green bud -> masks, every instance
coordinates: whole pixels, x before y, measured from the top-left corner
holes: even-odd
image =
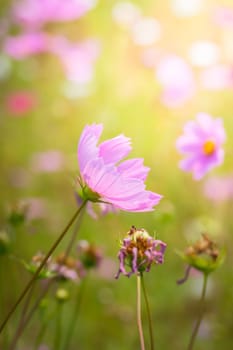
[[[5,231],[0,231],[0,255],[3,255],[8,253],[10,244],[10,240],[9,237]]]
[[[56,292],[55,297],[56,295],[57,300],[60,302],[64,302],[68,300],[69,298],[69,293],[66,289],[62,288],[59,288]]]

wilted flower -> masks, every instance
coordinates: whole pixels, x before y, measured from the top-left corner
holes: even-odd
[[[56,257],[53,262],[50,263],[50,270],[55,274],[57,278],[59,278],[63,280],[72,280],[74,281],[79,279],[80,275],[82,275],[83,268],[82,265],[78,259],[75,259],[63,253]]]
[[[221,265],[224,259],[225,253],[223,249],[220,250],[215,242],[210,239],[207,234],[202,234],[201,238],[192,245],[188,246],[184,253],[177,252],[180,257],[189,265],[186,271],[185,278],[178,281],[179,284],[185,282],[188,277],[191,268],[194,268],[206,274],[208,274],[213,271]]]
[[[151,211],[155,205],[159,203],[161,196],[155,193],[145,190],[145,186],[144,181],[150,168],[143,166],[143,159],[138,158],[126,160],[120,163],[118,162],[127,156],[131,149],[130,143],[130,139],[122,135],[120,135],[112,139],[103,142],[98,146],[96,145],[99,139],[103,129],[103,124],[92,124],[85,127],[81,135],[78,147],[78,159],[80,170],[80,184],[82,188],[81,196],[85,199],[95,202],[105,202],[113,205],[123,210],[134,212]]]
[[[26,269],[33,274],[35,274],[38,268],[41,264],[45,257],[45,254],[41,252],[39,252],[35,255],[34,255],[29,263],[27,263],[23,261],[22,262]],[[44,279],[51,278],[55,276],[55,274],[51,271],[50,266],[52,260],[49,258],[45,264],[43,268],[40,272],[38,276],[39,279]]]
[[[120,263],[119,270],[115,277],[115,279],[119,277],[121,273],[128,277],[134,273],[149,272],[152,264],[162,264],[164,261],[164,255],[166,247],[166,244],[160,240],[157,240],[152,237],[143,229],[136,229],[133,225],[126,237],[121,243],[121,247],[118,256]],[[126,266],[128,266],[131,270],[127,273]]]
[[[186,155],[186,158],[180,162],[180,168],[185,171],[189,171],[193,173],[193,178],[197,180],[201,179],[208,171],[222,163],[224,158],[224,150],[222,149],[222,145],[225,141],[226,136],[221,118],[213,119],[210,115],[203,113],[199,113],[196,118],[196,121],[188,121],[184,128],[184,133],[177,141],[177,149],[182,153]]]

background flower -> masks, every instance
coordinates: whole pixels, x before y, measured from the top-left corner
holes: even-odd
[[[199,180],[210,170],[216,166],[222,164],[224,156],[224,150],[222,149],[222,145],[225,141],[225,131],[223,127],[221,119],[213,119],[210,115],[203,113],[199,113],[196,118],[196,121],[191,121],[186,124],[184,128],[184,133],[177,141],[177,149],[187,157],[180,162],[180,167],[185,171],[191,171],[195,180]]]

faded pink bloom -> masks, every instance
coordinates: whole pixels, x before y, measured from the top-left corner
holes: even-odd
[[[35,108],[37,104],[37,99],[35,95],[31,92],[27,91],[20,91],[16,92],[13,92],[9,94],[6,98],[6,103],[5,101],[6,108],[8,112],[9,113],[15,116],[21,116],[29,112]]]
[[[20,207],[25,209],[26,217],[26,219],[30,221],[33,220],[42,218],[46,216],[46,205],[44,200],[38,197],[32,197],[30,198],[26,198],[21,200],[20,203]]]
[[[52,150],[45,152],[37,153],[33,155],[31,165],[32,165],[32,169],[37,172],[47,172],[49,173],[59,171],[64,168],[64,158],[63,154],[59,151],[53,150]]]
[[[5,41],[3,49],[5,53],[12,57],[16,59],[23,59],[28,56],[35,54],[41,53],[47,51],[47,50],[49,46],[49,36],[46,34],[42,32],[36,32],[34,33],[26,33],[16,36],[8,36]]]
[[[150,169],[143,165],[143,159],[138,158],[122,161],[129,153],[131,149],[130,139],[121,134],[115,138],[104,141],[97,147],[97,143],[101,135],[103,128],[103,124],[92,124],[85,127],[81,135],[78,147],[78,159],[80,171],[80,180],[83,192],[82,195],[86,198],[92,201],[102,201],[113,205],[125,211],[136,212],[151,211],[155,205],[159,203],[161,196],[150,191],[146,191],[144,182]]]
[[[84,42],[80,43],[72,43],[64,37],[55,37],[51,38],[50,51],[55,54],[59,57],[66,73],[67,79],[80,83],[86,83],[90,82],[93,76],[93,70],[94,64],[98,56],[99,52],[99,43],[95,40],[88,40]]]
[[[217,176],[209,178],[205,181],[203,189],[205,196],[212,201],[217,203],[218,202],[222,202],[226,201],[231,200],[233,199],[233,175],[230,175],[226,176]]]
[[[178,107],[193,97],[195,90],[195,83],[193,73],[190,67],[181,57],[174,55],[169,55],[160,60],[157,66],[156,71],[156,78],[163,88],[161,100],[167,106],[171,108]]]
[[[207,68],[201,72],[200,77],[201,83],[203,87],[209,90],[219,90],[233,88],[233,67],[222,64],[218,64],[220,65],[215,65]]]
[[[41,26],[48,22],[65,21],[69,21],[77,19],[85,14],[89,10],[95,6],[97,0],[68,0],[64,1],[58,0],[19,0],[14,3],[12,11],[15,21],[25,27],[36,28]]]
[[[103,257],[103,259],[100,265],[98,266],[97,271],[98,276],[104,279],[108,280],[112,280],[114,275],[117,268],[117,265],[115,260],[111,258],[107,257]]]
[[[224,157],[224,150],[222,149],[222,145],[225,141],[226,136],[222,121],[219,117],[215,119],[205,113],[199,113],[196,118],[196,121],[191,121],[187,122],[184,128],[184,134],[178,138],[176,145],[179,151],[186,156],[185,159],[180,162],[180,168],[185,171],[192,172],[194,180],[199,180],[209,171],[216,166],[222,164]]]
[[[225,27],[232,28],[233,26],[233,8],[231,7],[223,6],[220,6],[216,7],[213,13],[213,19],[216,24],[220,26]]]

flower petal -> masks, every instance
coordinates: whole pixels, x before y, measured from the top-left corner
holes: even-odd
[[[99,156],[103,158],[105,163],[110,163],[114,164],[118,162],[125,157],[126,157],[131,150],[130,139],[124,136],[124,135],[120,135],[116,137],[102,142],[99,146]]]
[[[78,146],[78,161],[81,174],[82,174],[86,166],[89,161],[98,157],[99,150],[97,146],[96,146],[101,134],[103,129],[103,125],[101,124],[93,124],[91,125],[87,125],[82,132]]]
[[[144,181],[146,178],[150,169],[149,167],[145,167],[143,164],[143,161],[145,161],[141,158],[137,158],[133,159],[130,159],[123,162],[119,164],[119,165],[117,168],[120,173],[125,177],[130,178],[136,178],[140,179]]]

